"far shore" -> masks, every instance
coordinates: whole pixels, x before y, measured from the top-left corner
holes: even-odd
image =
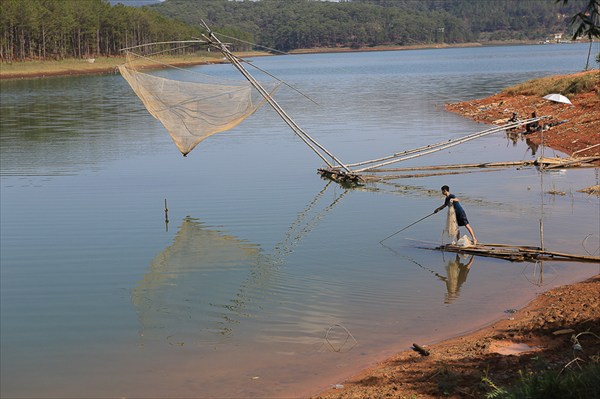
[[[116,73],[118,65],[125,63],[125,57],[99,57],[97,58],[69,59],[57,61],[38,61],[38,60],[8,63],[4,62],[0,63],[0,80],[15,79],[28,79],[52,77],[84,75],[96,75]],[[508,42],[465,43],[451,44],[421,44],[397,46],[383,46],[363,47],[356,49],[348,47],[299,49],[290,51],[289,55],[300,54],[387,51],[458,48],[488,46],[515,45],[530,45],[539,43],[528,41],[512,41]],[[164,68],[165,64],[178,67],[224,63],[224,59],[218,54],[195,57],[189,56],[171,57],[163,59],[159,62],[147,62],[143,65],[143,69],[155,69]],[[239,52],[235,54],[243,58],[274,55],[272,53],[256,51],[249,52]]]

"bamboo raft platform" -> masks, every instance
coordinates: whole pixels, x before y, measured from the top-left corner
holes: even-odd
[[[585,262],[591,262],[600,263],[600,256],[569,254],[545,250],[539,247],[504,244],[479,244],[464,247],[450,244],[445,245],[434,248],[436,250],[446,251],[458,253],[498,258],[513,262],[534,261],[562,261]]]
[[[492,170],[515,167],[537,167],[543,170],[547,170],[565,168],[575,168],[598,167],[597,163],[600,161],[600,156],[593,156],[589,157],[570,157],[564,158],[552,157],[541,157],[534,160],[528,160],[504,162],[491,162],[464,164],[433,165],[416,167],[388,168],[371,169],[368,174],[350,173],[344,171],[338,168],[322,168],[318,169],[318,173],[323,177],[333,180],[339,183],[356,184],[404,178],[413,178],[435,176],[450,174],[465,173],[465,170],[483,169]],[[422,172],[420,173],[405,173],[407,172]]]

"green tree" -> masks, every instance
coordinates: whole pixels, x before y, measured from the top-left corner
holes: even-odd
[[[588,70],[592,46],[594,37],[600,38],[600,0],[588,0],[586,7],[581,11],[573,16],[570,22],[572,26],[576,28],[572,38],[574,40],[582,36],[587,36],[590,42],[586,63],[585,70]],[[567,4],[569,0],[556,0],[557,3],[560,2]]]

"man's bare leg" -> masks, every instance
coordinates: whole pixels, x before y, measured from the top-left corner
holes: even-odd
[[[473,230],[468,223],[465,227],[466,227],[470,234],[473,240],[473,244],[476,245],[478,241],[477,240],[475,237]]]

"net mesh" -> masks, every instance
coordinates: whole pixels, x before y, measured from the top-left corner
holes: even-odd
[[[232,129],[258,109],[265,101],[249,82],[220,79],[202,74],[188,74],[185,80],[176,80],[141,72],[135,67],[136,54],[128,53],[127,62],[119,67],[119,71],[143,103],[151,115],[160,121],[169,133],[180,152],[185,156],[202,141],[213,134]]]
[[[456,242],[458,238],[459,228],[457,221],[454,207],[452,205],[448,206],[447,219],[445,228],[443,232],[443,242]]]

